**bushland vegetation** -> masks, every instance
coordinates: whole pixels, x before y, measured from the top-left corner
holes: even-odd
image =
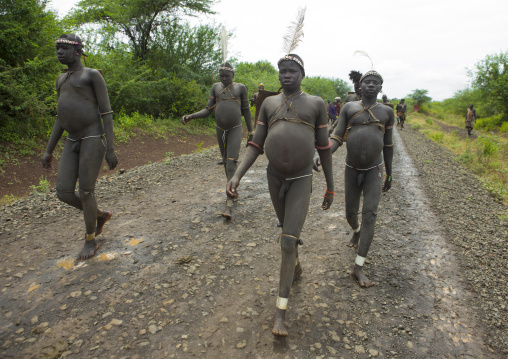
[[[114,123],[117,140],[125,140],[139,131],[151,132],[156,136],[168,136],[180,131],[203,131],[211,134],[214,123],[213,117],[194,122],[189,126],[182,127],[179,120],[182,115],[202,109],[206,104],[211,85],[219,79],[217,70],[221,61],[220,36],[221,25],[213,23],[191,24],[189,16],[199,17],[212,13],[211,6],[216,0],[179,1],[175,0],[82,0],[63,20],[46,8],[48,0],[0,1],[0,144],[2,148],[0,155],[0,165],[26,154],[35,154],[43,150],[52,128],[56,111],[55,80],[64,67],[56,59],[54,42],[62,33],[76,33],[84,43],[86,66],[100,69],[106,81],[114,113]],[[279,85],[276,68],[269,61],[239,62],[234,58],[229,60],[236,69],[235,80],[248,86],[250,97],[256,91],[259,83],[265,83],[265,90],[278,91]],[[350,88],[344,80],[309,76],[303,83],[304,90],[323,99],[344,98]]]
[[[480,178],[484,186],[496,198],[508,205],[508,51],[497,54],[489,55],[475,65],[473,69],[468,69],[468,75],[471,81],[470,86],[455,93],[453,97],[442,101],[432,101],[427,90],[418,89],[407,95],[406,100],[408,107],[409,115],[406,121],[412,124],[413,129],[419,130],[432,140],[449,149],[455,154],[456,158]],[[460,134],[461,129],[464,133],[466,112],[469,104],[473,104],[476,110],[477,120],[473,131],[475,135],[472,139]],[[416,105],[420,107],[419,113],[409,111]],[[454,130],[449,126],[456,126]]]

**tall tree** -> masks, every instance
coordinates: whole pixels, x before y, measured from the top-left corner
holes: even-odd
[[[54,42],[60,29],[56,16],[53,12],[45,10],[48,0],[2,0],[0,3],[0,66],[16,67],[37,57],[53,56],[55,47]]]
[[[491,105],[495,110],[495,111],[503,114],[503,120],[508,122],[508,51],[497,54],[490,55],[476,64],[474,71],[469,71],[469,75],[472,79],[472,85],[474,89],[478,89],[482,94],[482,99]]]
[[[149,63],[152,68],[164,69],[168,72],[172,73],[176,73],[187,80],[194,79],[211,86],[212,72],[216,71],[221,61],[220,38],[220,26],[200,25],[196,27],[191,26],[187,23],[182,24],[178,22],[174,22],[171,26],[162,27],[153,32],[153,45],[148,57]]]
[[[323,78],[323,77],[318,76],[316,77],[305,77],[302,82],[302,87],[304,91],[312,95],[316,95],[322,97],[326,101],[328,100],[333,101],[335,97],[340,96],[343,100],[347,94],[347,92],[350,88],[348,84],[344,80],[338,79]]]
[[[198,13],[214,14],[210,7],[218,0],[82,0],[78,4],[76,9],[68,16],[68,20],[74,21],[76,25],[93,24],[99,25],[106,31],[115,34],[121,34],[127,38],[137,58],[145,60],[151,45],[154,31],[158,28],[169,28],[173,22],[185,15],[194,15]]]
[[[428,90],[422,89],[416,89],[410,94],[406,96],[411,99],[415,102],[416,105],[420,106],[425,103],[431,102],[432,98],[427,95],[428,94]]]
[[[10,141],[24,136],[34,138],[49,129],[53,120],[51,116],[54,111],[54,104],[56,97],[54,93],[56,77],[60,68],[55,55],[55,39],[60,35],[62,30],[56,16],[53,12],[46,10],[46,0],[0,0],[0,141]]]

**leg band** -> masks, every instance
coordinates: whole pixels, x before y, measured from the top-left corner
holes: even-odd
[[[276,305],[277,308],[283,310],[287,310],[288,298],[283,298],[278,296],[277,298]]]
[[[85,240],[87,241],[91,241],[95,239],[95,234],[93,233],[91,234],[85,234]]]
[[[226,206],[228,207],[232,207],[233,205],[233,199],[227,198],[226,201]]]
[[[99,209],[97,211],[97,218],[102,217],[104,213],[104,211]]]
[[[360,232],[361,228],[361,227],[360,225],[357,229],[353,229],[354,233],[356,233]]]
[[[357,255],[356,259],[355,260],[355,264],[357,264],[359,266],[363,266],[366,259],[367,258]]]

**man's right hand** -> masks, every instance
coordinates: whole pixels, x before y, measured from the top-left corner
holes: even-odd
[[[318,172],[322,171],[318,168],[321,166],[320,158],[319,156],[315,156],[314,159],[313,169],[317,172]]]
[[[47,169],[51,169],[52,167],[52,161],[53,157],[52,154],[48,153],[45,153],[42,158],[42,164],[43,168]]]
[[[182,124],[184,124],[184,125],[191,120],[189,115],[184,115],[181,120]]]

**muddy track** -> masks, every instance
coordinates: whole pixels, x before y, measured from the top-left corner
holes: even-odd
[[[395,137],[394,182],[392,189],[382,196],[375,236],[364,271],[377,285],[368,289],[361,289],[349,275],[356,253],[345,245],[352,234],[344,217],[343,180],[345,147],[334,155],[336,198],[331,210],[324,213],[320,208],[325,185],[322,173],[315,174],[310,212],[303,230],[300,257],[304,270],[302,278],[293,285],[286,322],[290,335],[283,339],[272,337],[271,330],[278,284],[280,250],[276,240],[280,231],[266,188],[266,157],[261,157],[243,179],[232,221],[226,222],[220,215],[225,197],[223,168],[216,164],[216,150],[176,158],[167,163],[157,163],[102,178],[98,184],[99,204],[115,214],[99,238],[101,248],[95,258],[79,263],[73,259],[82,246],[83,226],[80,213],[58,202],[52,194],[29,197],[1,209],[0,218],[0,285],[2,289],[0,327],[0,358],[287,358],[501,358],[506,352],[506,286],[482,296],[468,266],[474,266],[465,252],[451,237],[450,219],[442,215],[451,211],[441,206],[426,186],[432,175],[422,164],[427,160],[407,154],[415,149],[422,156],[447,155],[411,129],[405,129]],[[489,237],[501,243],[508,227],[497,220]],[[500,209],[505,209],[480,189],[476,193],[493,209],[489,222]],[[488,301],[499,315],[500,326],[486,317]],[[489,273],[492,277],[502,274],[507,268],[501,266]]]

